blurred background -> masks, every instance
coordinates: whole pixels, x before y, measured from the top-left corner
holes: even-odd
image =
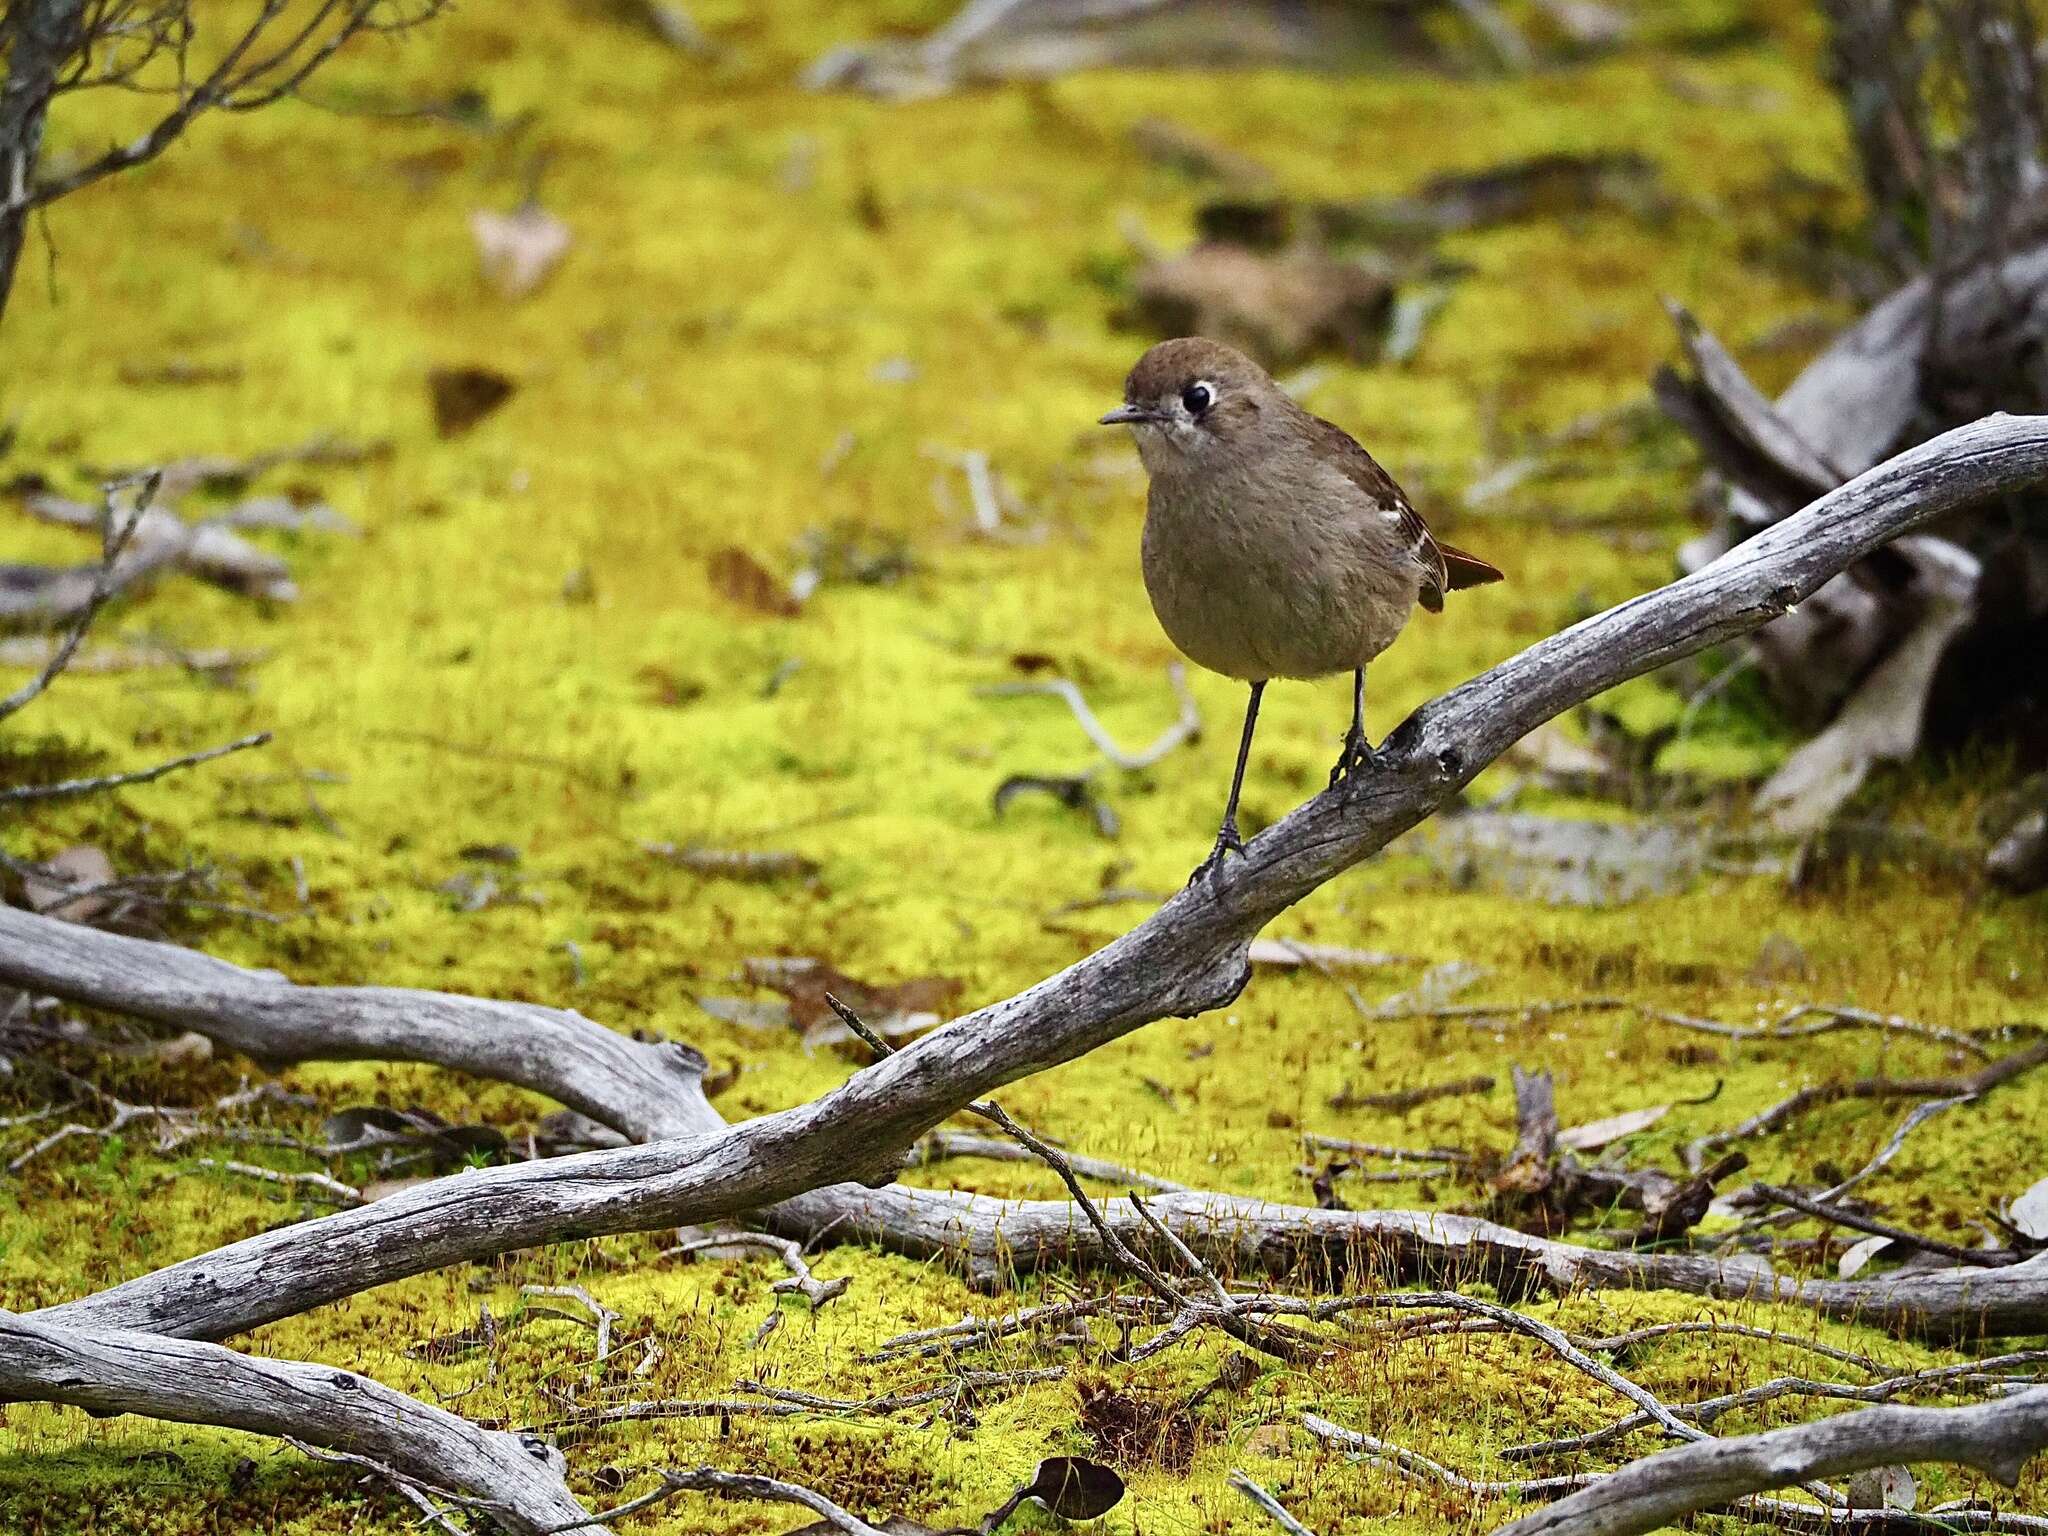
[[[1440,532],[1509,576],[1425,616],[1371,673],[1374,740],[1424,700],[1578,618],[1663,582],[1901,448],[1993,409],[2042,410],[2047,271],[2036,9],[2024,0],[971,0],[539,0],[523,5],[7,1],[0,190],[0,687],[35,677],[92,598],[107,510],[135,521],[107,606],[61,679],[0,729],[0,783],[41,784],[133,769],[264,731],[269,744],[123,792],[0,808],[10,903],[191,944],[310,982],[410,985],[549,1002],[704,1049],[729,1119],[799,1103],[856,1067],[806,976],[853,978],[902,1035],[1025,987],[1139,921],[1202,857],[1227,787],[1242,688],[1176,664],[1137,574],[1145,480],[1125,434],[1093,425],[1151,341],[1202,332],[1252,351],[1300,401],[1364,441]],[[1711,1046],[1625,1010],[1530,1014],[1527,1003],[1607,995],[1745,1026],[1818,1001],[1988,1031],[2041,1011],[2048,901],[2048,522],[2034,500],[1978,508],[1874,557],[1759,638],[1630,685],[1525,740],[1447,816],[1319,893],[1280,926],[1352,958],[1321,968],[1278,956],[1231,1011],[1150,1030],[1007,1093],[1039,1129],[1191,1185],[1291,1200],[1475,1209],[1461,1184],[1347,1184],[1302,1134],[1374,1135],[1366,1090],[1487,1075],[1496,1085],[1412,1107],[1387,1139],[1503,1149],[1515,1138],[1508,1062],[1552,1070],[1567,1121],[1665,1105],[1630,1153],[1653,1163],[1820,1075],[1943,1070],[1882,1034]],[[623,1238],[522,1259],[519,1279],[603,1274],[607,1296],[673,1329],[661,1390],[719,1390],[737,1370],[839,1392],[865,1339],[976,1305],[956,1278],[871,1252],[832,1253],[850,1297],[750,1347],[772,1268],[728,1276]],[[119,1137],[29,1164],[0,1208],[0,1301],[25,1309],[270,1224],[266,1192],[192,1170],[190,1152]],[[198,1528],[244,1448],[230,1435],[11,1408],[0,1432],[0,1509],[25,1530]],[[762,1466],[836,1466],[835,1496],[870,1510],[977,1510],[1045,1450],[1089,1442],[1071,1387],[1055,1383],[925,1437],[861,1426],[726,1425]],[[409,1391],[468,1379],[402,1350],[513,1278],[488,1266],[409,1282],[265,1332],[264,1348],[350,1360]],[[1470,1463],[1527,1404],[1473,1404],[1473,1369],[1333,1367],[1324,1400]],[[1899,1159],[1925,1224],[1957,1224],[2038,1177],[2048,1138],[2039,1115],[1992,1136],[1954,1116]],[[1272,688],[1244,797],[1247,836],[1322,787],[1349,701],[1336,680]],[[1256,1529],[1220,1478],[1247,1455],[1226,1414],[1166,1462],[1137,1455],[1113,1529]],[[500,1127],[498,1157],[542,1111],[515,1091],[396,1066],[296,1069],[322,1113],[374,1102]],[[1311,1482],[1295,1491],[1321,1530],[1440,1529],[1466,1519],[1359,1469]],[[228,1506],[272,1529],[335,1529],[349,1485],[269,1458]],[[1866,1157],[1892,1112],[1848,1102],[1755,1154],[1759,1178]],[[233,1062],[134,1057],[138,1095],[229,1092]],[[1056,1188],[1031,1165],[950,1162],[909,1176],[1005,1194]],[[606,1456],[710,1460],[703,1421],[641,1426]],[[543,1356],[496,1371],[463,1412],[519,1414],[548,1378]],[[780,1529],[733,1505],[654,1528]],[[1134,1393],[1201,1379],[1192,1357],[1165,1356]],[[395,1500],[354,1530],[412,1520]]]

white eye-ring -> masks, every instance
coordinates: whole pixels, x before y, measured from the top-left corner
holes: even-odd
[[[1191,416],[1199,417],[1212,406],[1216,398],[1216,391],[1213,385],[1205,380],[1197,380],[1186,387],[1181,394],[1181,402]]]

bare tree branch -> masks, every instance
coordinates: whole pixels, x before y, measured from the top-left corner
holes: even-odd
[[[120,1330],[69,1328],[45,1318],[0,1312],[0,1400],[58,1401],[102,1414],[133,1413],[180,1422],[219,1425],[305,1441],[371,1460],[428,1489],[461,1488],[482,1500],[492,1517],[517,1536],[536,1536],[577,1522],[593,1530],[588,1514],[563,1483],[558,1455],[544,1445],[507,1432],[487,1430],[352,1372],[324,1365],[256,1358],[213,1345]]]
[[[1647,1457],[1500,1529],[1495,1536],[1627,1536],[1660,1528],[1685,1516],[1806,1479],[1836,1475],[1889,1464],[1937,1461],[1969,1465],[2012,1487],[2026,1460],[2048,1446],[2048,1389],[2037,1389],[1991,1404],[1949,1409],[1886,1406],[1838,1415],[1815,1423],[1743,1437],[1699,1442]]]

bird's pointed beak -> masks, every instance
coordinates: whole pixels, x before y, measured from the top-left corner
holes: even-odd
[[[1126,403],[1098,418],[1101,425],[1140,424],[1155,422],[1162,419],[1160,412],[1148,408]]]

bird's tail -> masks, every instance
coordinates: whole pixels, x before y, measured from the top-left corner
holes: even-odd
[[[1487,561],[1447,544],[1439,543],[1439,547],[1447,574],[1446,590],[1460,590],[1505,580],[1505,573]]]

